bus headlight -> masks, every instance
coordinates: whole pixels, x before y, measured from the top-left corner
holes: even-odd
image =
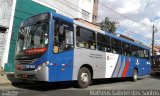
[[[47,61],[43,63],[38,66],[36,70],[38,71],[45,68],[49,63],[49,61]]]

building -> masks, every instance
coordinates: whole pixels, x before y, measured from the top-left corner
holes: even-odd
[[[160,55],[160,46],[154,46],[154,54],[156,55]]]
[[[34,0],[34,1],[46,6],[47,6],[55,10],[56,12],[72,18],[80,18],[90,22],[96,22],[97,18],[98,10],[98,1],[100,0]]]
[[[0,0],[0,14],[1,12],[0,17],[0,71],[3,71],[5,64],[8,62],[8,58],[5,57],[9,57],[8,56],[10,41],[11,33],[13,21],[13,10],[15,6],[14,7],[15,3],[14,0]]]
[[[130,41],[135,42],[135,40],[127,36],[120,34],[118,34],[118,36],[126,39]]]
[[[116,35],[122,38],[126,39],[130,41],[135,42],[143,46],[150,47],[148,46],[143,43],[132,38],[121,34],[118,34]]]
[[[92,23],[80,18],[75,18],[74,20],[78,21],[93,28],[100,29],[102,29],[100,27]]]
[[[99,0],[94,0],[93,6],[93,10],[92,23],[96,24],[97,23],[98,13],[98,6]]]
[[[5,71],[10,72],[14,71],[14,60],[16,43],[16,39],[18,35],[18,32],[20,24],[22,21],[30,16],[49,11],[54,11],[63,15],[67,16],[71,18],[81,18],[89,22],[96,22],[95,16],[96,18],[97,16],[98,5],[95,7],[98,2],[98,0],[0,0],[0,12],[4,14],[0,14],[0,17],[5,17],[7,18],[3,20],[9,20],[7,21],[0,21],[1,22],[5,22],[8,24],[0,24],[0,32],[3,33],[8,33],[3,35],[1,40],[7,41],[2,43],[5,43],[2,45],[3,47],[0,52],[3,52],[3,57],[0,59],[2,62],[0,65]],[[6,16],[1,16],[1,15],[5,15]],[[4,47],[5,49],[5,50],[3,49]],[[4,6],[3,8],[1,7]],[[5,1],[5,5],[4,3]],[[7,13],[7,17],[6,15]],[[94,19],[93,17],[94,15]]]

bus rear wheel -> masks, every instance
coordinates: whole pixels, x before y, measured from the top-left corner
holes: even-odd
[[[91,73],[88,68],[84,67],[82,67],[79,71],[78,75],[78,79],[77,84],[79,88],[86,88],[90,85],[91,81]]]
[[[136,82],[138,79],[138,71],[135,69],[134,68],[132,75],[132,81]]]

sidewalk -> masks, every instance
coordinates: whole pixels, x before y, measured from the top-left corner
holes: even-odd
[[[8,85],[17,84],[23,83],[22,80],[17,79],[14,77],[14,73],[0,73],[0,86],[4,86]]]

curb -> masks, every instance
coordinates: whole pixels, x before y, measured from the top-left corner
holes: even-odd
[[[29,81],[23,81],[22,79],[18,79],[14,77],[14,73],[13,72],[11,73],[0,73],[0,86],[21,86],[19,85],[24,86],[33,86],[31,85],[36,83],[35,82]]]
[[[0,76],[9,75],[10,74],[14,75],[14,72],[0,72]]]
[[[0,86],[11,86],[13,84],[11,83],[0,83]]]
[[[22,81],[15,78],[14,76],[14,72],[0,72],[0,86],[7,86],[15,84],[17,85],[22,84],[24,83]]]

